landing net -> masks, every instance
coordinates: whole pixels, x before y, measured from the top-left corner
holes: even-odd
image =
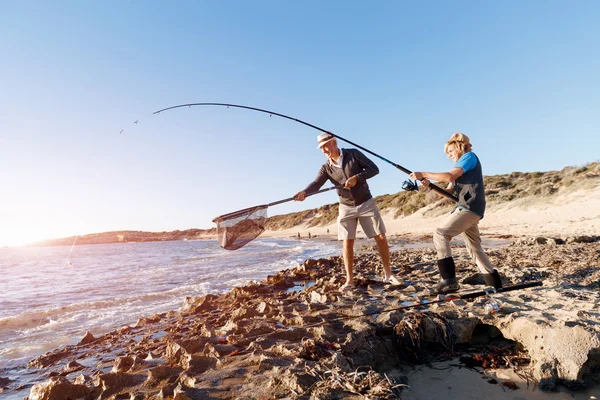
[[[216,217],[213,222],[217,224],[217,228],[218,240],[221,247],[228,250],[235,250],[242,247],[260,235],[265,229],[265,225],[267,217],[267,205],[263,205],[242,210]]]

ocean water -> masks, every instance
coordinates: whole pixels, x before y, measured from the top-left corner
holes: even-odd
[[[29,359],[61,346],[78,343],[87,330],[96,336],[136,322],[141,317],[180,308],[186,296],[200,296],[210,293],[223,293],[252,281],[261,281],[283,269],[293,268],[307,259],[341,255],[341,246],[337,241],[319,238],[310,240],[278,239],[258,239],[239,250],[229,251],[220,248],[216,241],[182,241],[75,246],[67,262],[70,246],[26,248],[0,248],[0,275],[2,282],[0,289],[0,368],[9,368],[26,364]]]

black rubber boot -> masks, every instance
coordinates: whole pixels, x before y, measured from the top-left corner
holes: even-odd
[[[494,269],[493,273],[489,274],[482,274],[485,282],[487,286],[492,286],[497,289],[502,288],[502,283],[501,278],[497,270]]]
[[[452,257],[448,257],[437,261],[439,271],[442,278],[440,282],[431,289],[432,294],[439,294],[450,293],[458,291],[460,287],[457,280],[455,276],[455,266],[454,261]]]

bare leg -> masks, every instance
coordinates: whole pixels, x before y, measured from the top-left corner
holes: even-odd
[[[346,282],[344,286],[353,285],[353,273],[354,251],[354,239],[345,239],[343,242],[343,255],[346,273]]]
[[[386,280],[390,279],[392,275],[390,264],[390,259],[389,246],[385,234],[378,234],[374,238],[377,244],[378,250],[383,266]]]

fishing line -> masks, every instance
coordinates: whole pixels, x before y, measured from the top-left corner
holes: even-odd
[[[153,113],[155,115],[174,109],[186,107],[190,108],[193,106],[219,106],[245,109],[269,114],[270,116],[274,115],[297,122],[322,132],[327,133],[376,157],[390,164],[401,171],[409,175],[413,172],[400,165],[395,163],[368,149],[336,134],[323,129],[317,126],[293,117],[272,111],[248,106],[226,103],[206,103],[194,103],[182,104],[164,108]],[[431,190],[455,202],[458,202],[458,198],[445,190],[434,185],[430,185]]]
[[[80,235],[76,235],[73,242],[69,252],[66,258],[66,265],[71,267],[72,265],[71,261],[69,259],[71,255],[78,237]]]

